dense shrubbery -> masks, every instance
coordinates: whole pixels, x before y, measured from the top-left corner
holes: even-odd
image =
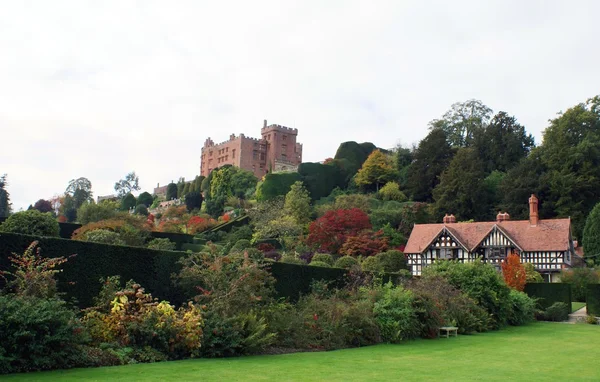
[[[59,225],[56,219],[52,215],[51,213],[43,213],[33,209],[31,210],[19,212],[9,216],[7,220],[0,224],[0,232],[25,234],[37,236],[48,236],[59,237]]]
[[[561,282],[571,284],[572,297],[573,301],[579,301],[581,302],[586,301],[586,296],[587,286],[590,284],[598,284],[600,281],[600,272],[592,268],[574,268],[567,270],[563,270],[560,275]]]

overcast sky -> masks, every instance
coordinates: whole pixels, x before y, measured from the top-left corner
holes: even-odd
[[[83,176],[92,180],[94,196],[112,194],[114,182],[135,169],[144,191],[182,176],[189,180],[199,173],[200,150],[207,136],[220,143],[234,133],[258,137],[264,120],[299,129],[298,140],[304,144],[304,161],[318,161],[333,156],[340,141],[370,141],[381,147],[416,143],[427,134],[427,122],[442,115],[455,102],[478,98],[495,111],[512,113],[540,143],[543,130],[556,113],[600,93],[599,1],[272,1],[58,1],[0,0],[0,174],[8,173],[9,189],[15,210],[64,191],[69,180]]]

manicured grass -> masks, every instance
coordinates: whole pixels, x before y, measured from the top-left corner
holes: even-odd
[[[584,302],[572,302],[572,312],[574,312],[586,306],[586,303]]]
[[[600,357],[600,327],[591,325],[577,325],[558,323],[536,323],[521,327],[512,327],[499,331],[468,336],[460,335],[456,338],[433,340],[419,340],[396,345],[383,345],[327,352],[290,354],[273,356],[258,356],[222,359],[202,359],[146,364],[1,376],[0,379],[8,381],[244,381],[380,381],[406,380],[413,381],[518,380],[529,381],[552,380],[600,380],[600,369],[597,361]]]

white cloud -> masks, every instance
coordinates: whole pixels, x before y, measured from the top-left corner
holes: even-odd
[[[371,141],[382,147],[418,142],[427,132],[427,122],[440,116],[455,102],[477,97],[494,109],[512,113],[540,140],[542,131],[554,114],[598,93],[600,82],[596,67],[599,60],[595,26],[600,7],[595,1],[564,2],[474,1],[449,2],[347,1],[250,2],[40,1],[0,1],[0,173],[8,172],[12,199],[17,209],[64,190],[69,179],[85,175],[92,181],[96,195],[111,193],[114,182],[133,169],[139,174],[143,189],[198,173],[200,148],[207,136],[222,142],[233,132],[257,136],[263,120],[298,128],[306,161],[317,161],[333,155],[339,143],[346,140]]]

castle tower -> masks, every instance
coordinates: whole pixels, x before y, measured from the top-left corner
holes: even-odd
[[[266,142],[267,148],[267,165],[270,171],[274,171],[283,169],[287,166],[291,168],[297,167],[301,163],[302,157],[302,147],[297,141],[298,130],[279,125],[273,124],[268,126],[265,119],[261,133],[262,139]]]

